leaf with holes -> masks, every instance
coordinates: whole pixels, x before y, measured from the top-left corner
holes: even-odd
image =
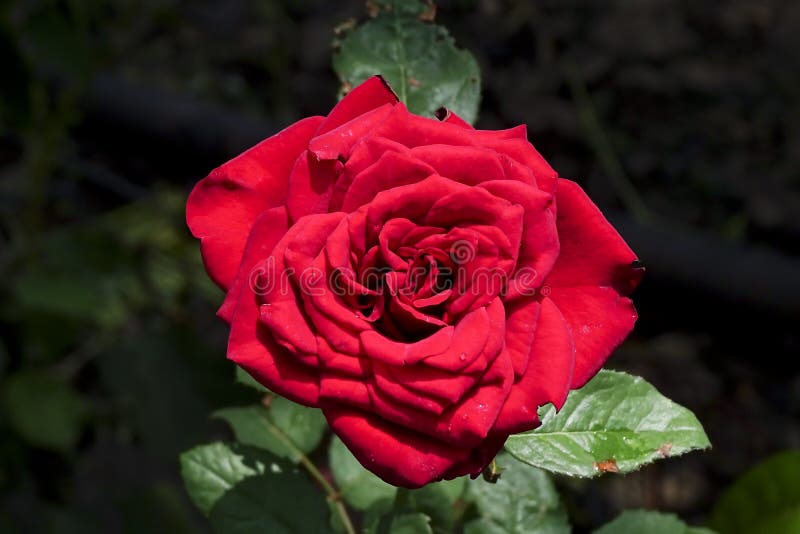
[[[444,27],[423,22],[412,16],[390,13],[384,13],[355,29],[336,44],[338,49],[334,56],[333,66],[346,88],[355,86],[376,74],[382,74],[411,112],[432,118],[438,108],[445,107],[472,124],[476,120],[480,96],[480,72],[477,62],[469,52],[457,49],[452,38]]]

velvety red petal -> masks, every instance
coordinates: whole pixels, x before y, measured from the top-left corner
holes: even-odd
[[[326,403],[323,411],[332,429],[342,440],[362,465],[389,483],[401,487],[416,488],[440,479],[456,464],[468,461],[470,454],[470,449],[460,449],[389,422],[377,416],[339,405]]]
[[[397,96],[382,76],[373,76],[354,88],[335,106],[321,125],[315,135],[321,135],[332,130],[365,113],[386,104],[394,104],[398,102]]]
[[[246,151],[213,171],[196,185],[188,198],[186,212],[186,221],[193,235],[201,240],[201,251],[206,268],[211,278],[223,289],[227,289],[236,275],[250,230],[258,216],[264,211],[282,204],[286,195],[289,173],[323,118],[311,117],[300,121]]]
[[[550,273],[558,258],[560,249],[558,231],[551,207],[554,199],[552,195],[541,191],[532,186],[513,180],[500,180],[482,183],[480,186],[499,198],[503,198],[521,205],[524,209],[522,224],[522,235],[517,262],[517,266],[520,276],[532,275],[524,281],[531,286],[526,289],[533,290],[542,285],[546,276]],[[516,289],[523,292],[526,288],[521,287]]]
[[[627,295],[635,288],[642,276],[642,270],[633,265],[637,257],[585,193],[575,182],[559,178],[557,193],[557,226],[561,246],[559,256],[545,283],[552,287],[597,286],[611,287],[623,295]]]
[[[333,188],[330,203],[330,210],[340,210],[344,196],[347,192],[356,176],[365,170],[387,152],[398,152],[402,154],[409,154],[409,149],[400,143],[381,137],[367,136],[354,145],[345,163],[344,171],[340,176]]]
[[[581,387],[598,371],[611,353],[627,336],[631,331],[637,318],[636,311],[630,299],[621,296],[611,287],[552,287],[549,297],[557,306],[570,327],[575,346],[575,368],[571,385],[573,389]]]
[[[443,122],[460,126],[466,129],[474,129],[472,125],[471,125],[455,113],[448,109],[443,108],[437,112],[437,118]]]
[[[468,185],[475,185],[484,181],[501,179],[505,177],[503,166],[496,151],[470,146],[458,146],[437,144],[421,146],[411,149],[410,154],[432,166],[440,175]]]
[[[527,371],[531,349],[533,342],[541,304],[535,299],[520,299],[506,305],[506,321],[505,342],[517,377],[523,376]]]
[[[420,181],[435,173],[434,169],[425,163],[407,154],[392,151],[385,153],[372,165],[355,177],[342,202],[341,211],[350,212],[371,201],[379,192],[401,186],[412,184]]]
[[[309,143],[309,151],[317,158],[321,160],[332,160],[348,154],[355,144],[359,143],[367,135],[390,116],[395,106],[391,104],[384,105],[367,112],[323,134],[315,136]]]
[[[343,169],[343,164],[337,160],[316,160],[308,151],[304,157],[299,158],[289,177],[286,205],[291,218],[294,222],[306,215],[328,212],[329,203],[334,184]]]
[[[575,346],[568,323],[554,303],[547,299],[543,299],[531,349],[528,366],[523,377],[514,384],[495,425],[495,431],[513,434],[534,428],[538,423],[537,408],[551,402],[558,408],[562,406],[570,388],[575,356]]]
[[[294,401],[311,406],[316,405],[319,390],[318,381],[318,371],[298,362],[297,357],[276,342],[267,328],[260,322],[259,295],[248,285],[251,281],[248,265],[255,265],[263,260],[265,252],[273,250],[286,230],[288,222],[284,208],[275,208],[260,217],[254,227],[244,253],[242,272],[237,279],[239,286],[238,296],[230,318],[231,330],[228,342],[228,358],[237,363],[257,380],[273,391]]]

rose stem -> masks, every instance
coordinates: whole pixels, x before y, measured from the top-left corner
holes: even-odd
[[[326,493],[329,501],[333,502],[342,522],[344,529],[347,534],[357,534],[348,513],[339,493],[336,489],[324,476],[315,465],[292,441],[282,430],[275,425],[266,417],[265,422],[269,431],[281,442],[318,483]],[[268,406],[272,396],[268,396],[263,399],[262,403]]]

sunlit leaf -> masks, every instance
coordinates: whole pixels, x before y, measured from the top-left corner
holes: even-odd
[[[531,465],[554,472],[581,477],[592,477],[607,472],[627,473],[655,460],[710,447],[710,443],[699,421],[689,410],[669,400],[643,379],[618,372],[602,371],[581,389],[571,392],[563,408],[557,413],[551,404],[540,409],[541,426],[533,431],[510,436],[504,447],[516,457]]]
[[[250,461],[242,450],[235,446],[219,442],[198,446],[185,452],[180,455],[181,474],[188,493],[197,507],[207,515],[219,499],[238,483],[246,478],[272,471],[279,472],[286,468],[276,461],[270,461],[268,457],[254,461]]]
[[[299,405],[281,397],[273,397],[269,408],[259,405],[227,408],[215,411],[212,415],[229,423],[234,431],[237,440],[241,443],[265,449],[279,456],[298,462],[300,458],[300,453],[308,453],[314,450],[319,444],[327,429],[327,423],[320,410]],[[292,445],[286,444],[287,439]]]

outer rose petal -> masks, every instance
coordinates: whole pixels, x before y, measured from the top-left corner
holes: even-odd
[[[298,363],[295,356],[278,344],[260,320],[258,296],[249,286],[249,271],[252,266],[265,259],[264,251],[272,250],[289,227],[285,207],[271,209],[261,216],[253,227],[242,261],[242,269],[237,279],[237,301],[230,317],[231,331],[228,343],[228,358],[242,367],[258,381],[266,385],[275,392],[296,402],[312,406],[316,405],[319,389],[317,373],[310,368]],[[227,303],[223,308],[229,308]]]
[[[386,104],[394,104],[399,101],[396,95],[383,77],[378,75],[370,78],[350,91],[333,109],[319,128],[316,135],[321,135],[367,112]]]
[[[608,357],[627,336],[631,331],[637,318],[637,313],[630,299],[619,295],[616,291],[609,287],[593,287],[586,286],[573,288],[561,287],[552,287],[550,298],[558,307],[570,327],[575,345],[575,367],[571,385],[572,389],[580,388],[600,369]]]
[[[557,189],[557,228],[561,246],[558,258],[545,283],[552,287],[599,286],[610,286],[622,294],[627,295],[636,287],[643,273],[642,269],[631,265],[638,258],[576,182],[559,178]]]
[[[282,204],[286,195],[289,175],[299,155],[303,152],[312,136],[323,120],[323,117],[310,117],[300,121],[255,146],[211,172],[209,176],[196,185],[187,201],[186,220],[193,235],[201,240],[201,250],[206,268],[211,278],[223,289],[227,289],[234,280],[253,223],[262,212]]]
[[[455,124],[460,126],[466,129],[474,129],[471,125],[459,116],[450,110],[445,108],[440,108],[436,113],[437,118],[443,122],[448,123]]]
[[[637,257],[579,186],[570,180],[559,179],[557,191],[557,225],[561,248],[559,256],[545,283],[551,290],[550,297],[559,308],[570,326],[576,349],[575,368],[571,388],[577,388],[586,383],[602,365],[610,354],[625,338],[632,329],[636,319],[636,312],[631,301],[623,296],[630,294],[641,279],[644,270],[633,265]]]
[[[468,462],[471,454],[470,449],[461,449],[391,423],[377,416],[336,404],[323,405],[323,411],[331,427],[364,466],[391,484],[409,488],[418,488],[430,482],[441,479],[458,464]]]
[[[537,410],[539,406],[552,402],[558,408],[562,407],[570,387],[570,381],[572,376],[575,347],[568,324],[555,305],[548,299],[543,298],[525,375],[512,386],[511,392],[495,424],[495,432],[516,433],[534,428],[538,422]]]

